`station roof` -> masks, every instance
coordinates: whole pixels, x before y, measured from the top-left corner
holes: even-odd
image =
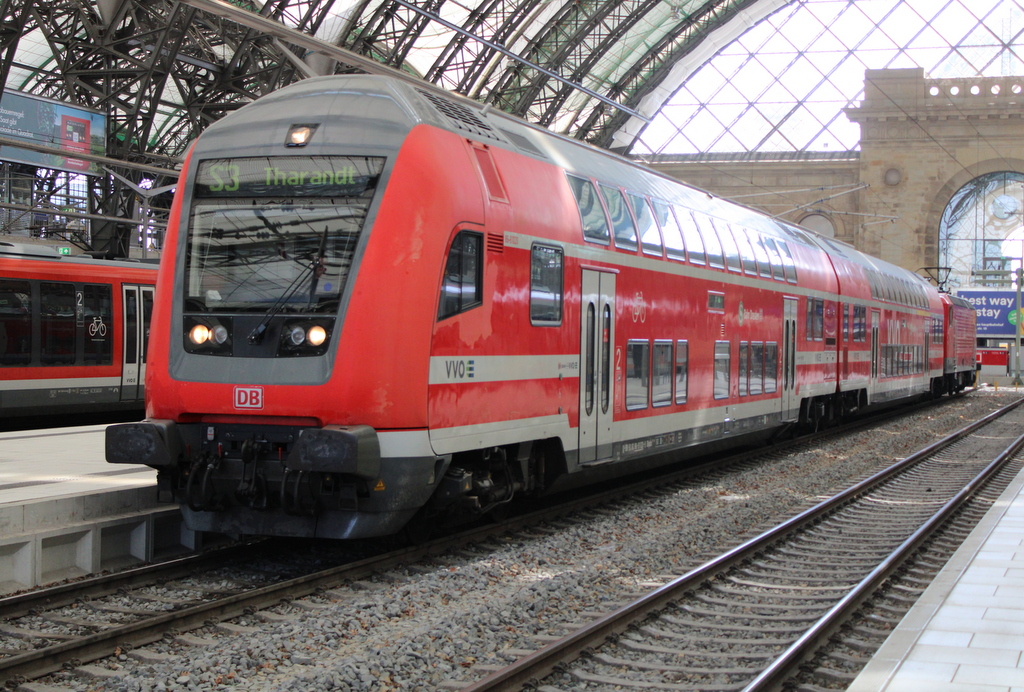
[[[850,130],[838,136],[842,108],[859,95],[865,68],[920,66],[968,76],[998,69],[1022,69],[1016,54],[1024,13],[1018,0],[701,0],[412,0],[0,0],[3,15],[0,33],[4,86],[109,113],[109,141],[121,147],[109,155],[152,165],[170,165],[208,124],[250,101],[294,81],[317,74],[394,68],[565,134],[611,149],[645,153],[851,149]],[[932,52],[922,59],[910,55],[915,47]],[[873,59],[852,57],[876,50]],[[983,35],[991,24],[1004,28]]]

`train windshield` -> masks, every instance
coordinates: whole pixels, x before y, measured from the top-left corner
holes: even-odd
[[[243,312],[326,313],[336,311],[365,219],[385,163],[382,157],[305,156],[207,160],[199,164],[188,235],[185,284],[187,312]]]

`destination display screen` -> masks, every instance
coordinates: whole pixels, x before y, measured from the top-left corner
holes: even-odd
[[[347,156],[283,156],[207,160],[200,163],[194,193],[197,198],[234,198],[257,197],[283,198],[304,197],[359,197],[374,192],[384,165],[385,157]]]

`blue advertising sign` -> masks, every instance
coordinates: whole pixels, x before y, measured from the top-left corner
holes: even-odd
[[[37,166],[96,175],[101,174],[98,165],[72,157],[75,152],[105,156],[106,118],[104,114],[70,106],[62,103],[9,90],[5,90],[0,97],[0,135],[62,150],[69,155],[49,154],[7,146],[0,147],[0,159]]]
[[[1019,315],[1016,309],[1016,290],[970,289],[957,290],[957,295],[973,304],[976,310],[977,318],[977,336],[982,337],[1015,337],[1017,326],[1020,322]]]

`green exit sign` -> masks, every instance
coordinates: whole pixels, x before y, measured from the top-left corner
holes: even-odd
[[[58,250],[59,254],[64,255],[70,255],[71,253],[71,248],[69,247],[59,247]]]

